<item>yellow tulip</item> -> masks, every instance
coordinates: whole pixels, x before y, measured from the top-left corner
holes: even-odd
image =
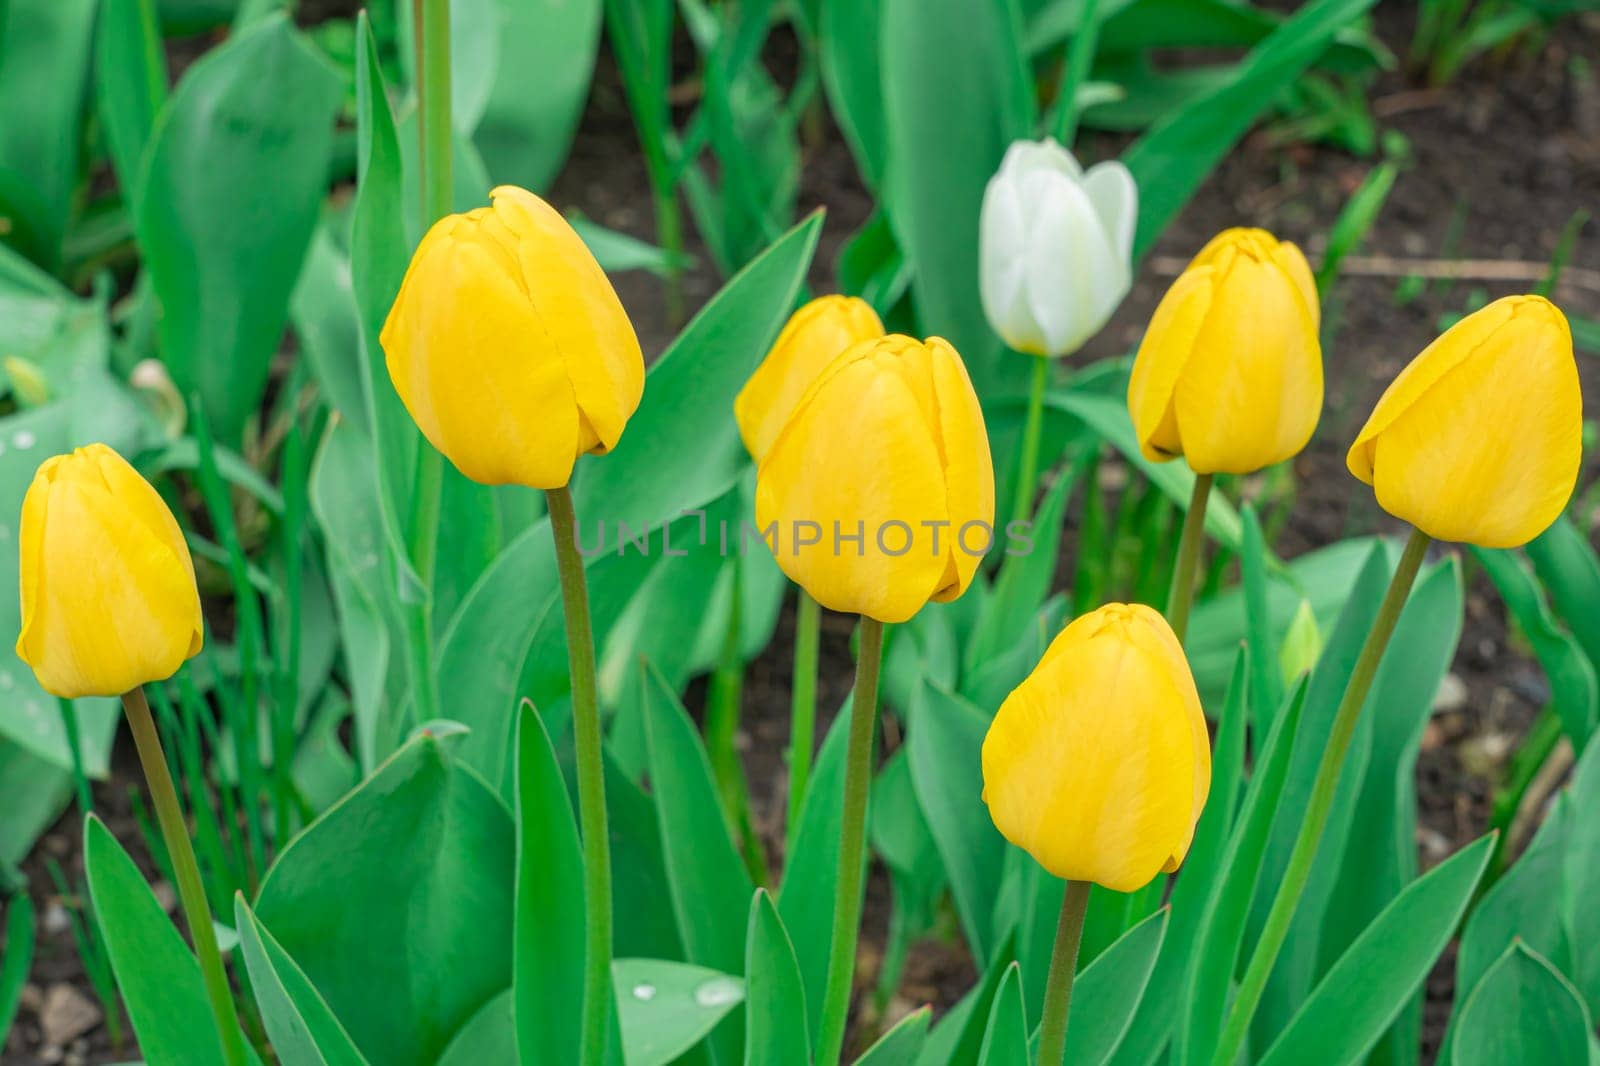
[[[1181,646],[1163,616],[1143,605],[1109,604],[1073,621],[1054,639],[1036,668],[1001,704],[982,747],[983,796],[998,831],[1058,878],[1096,883],[1124,893],[1143,887],[1160,872],[1175,872],[1186,854],[1209,791],[1211,771],[1209,737],[1196,688]]]
[[[1299,248],[1262,230],[1237,228],[1224,231],[1205,246],[1161,299],[1137,354],[1128,391],[1128,406],[1143,453],[1156,462],[1182,455],[1197,474],[1248,473],[1292,457],[1308,443],[1319,417],[1323,398],[1323,375],[1318,334],[1320,311],[1313,276]]]
[[[637,337],[615,291],[583,241],[559,213],[531,192],[503,185],[492,191],[492,206],[442,218],[428,231],[416,250],[380,337],[393,385],[425,437],[467,477],[488,484],[519,484],[546,490],[567,485],[577,457],[614,448],[643,394],[644,366]]]
[[[24,498],[19,536],[21,627],[16,649],[47,692],[64,697],[120,695],[150,681],[168,678],[202,647],[203,624],[191,557],[178,524],[157,491],[110,447],[93,444],[41,464]]]
[[[1346,465],[1357,478],[1374,487],[1380,506],[1434,538],[1494,548],[1518,547],[1539,535],[1561,514],[1574,489],[1581,461],[1582,400],[1570,329],[1563,313],[1543,297],[1529,295],[1501,298],[1458,322],[1420,353],[1389,386],[1348,452]]]
[[[928,600],[950,601],[965,591],[993,539],[994,480],[989,446],[980,405],[958,352],[940,337],[921,342],[905,336],[893,335],[857,343],[839,356],[810,384],[759,466],[756,499],[757,522],[784,572],[826,608],[896,623],[913,616]]]
[[[734,412],[746,450],[759,464],[811,382],[840,354],[857,342],[884,336],[883,324],[871,306],[859,298],[828,294],[810,301],[790,316],[774,345],[736,398]]]

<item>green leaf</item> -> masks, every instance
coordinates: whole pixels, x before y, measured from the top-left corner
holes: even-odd
[[[1020,967],[1013,961],[1006,967],[989,1013],[979,1054],[979,1066],[1016,1066],[1029,1060],[1029,1038],[1027,1022],[1023,1009]]]
[[[1138,923],[1107,948],[1076,976],[1066,1038],[1072,1063],[1084,1066],[1099,1066],[1110,1061],[1132,1026],[1157,962],[1168,925],[1169,909],[1163,908]]]
[[[990,1013],[1005,974],[1014,966],[1011,940],[1007,939],[994,951],[994,958],[986,970],[980,983],[952,1009],[946,1013],[923,1048],[918,1060],[919,1066],[977,1066]]]
[[[91,815],[85,822],[85,870],[95,914],[109,960],[145,1060],[176,1066],[221,1066],[225,1060],[199,966],[134,863],[98,817]]]
[[[792,943],[767,892],[757,888],[751,904],[746,951],[746,1027],[745,1066],[805,1066],[811,1061],[805,991]]]
[[[732,488],[749,461],[730,413],[734,399],[790,314],[811,260],[820,229],[821,215],[814,215],[791,230],[726,284],[649,370],[643,399],[619,445],[600,462],[582,463],[575,491],[577,515],[605,516],[608,531],[625,522],[635,531],[676,517],[683,512],[706,505]]]
[[[927,1035],[932,1008],[924,1006],[907,1015],[865,1051],[854,1066],[911,1066],[918,1062]]]
[[[1186,511],[1192,496],[1194,475],[1184,463],[1155,463],[1145,458],[1139,446],[1125,403],[1106,395],[1068,388],[1047,392],[1047,404],[1081,420],[1120,452],[1180,508]],[[1239,551],[1242,529],[1238,513],[1223,494],[1214,492],[1208,498],[1205,523],[1206,533],[1230,551]]]
[[[1561,907],[1573,957],[1568,971],[1583,995],[1592,1013],[1600,1009],[1600,915],[1590,903],[1600,894],[1600,824],[1593,818],[1572,819],[1567,842]],[[1564,802],[1581,811],[1593,811],[1600,807],[1600,746],[1591,744],[1578,761]]]
[[[108,0],[100,5],[95,58],[95,84],[99,115],[115,173],[132,200],[142,176],[142,161],[156,119],[168,96],[168,73],[155,0]]]
[[[1551,686],[1551,700],[1576,751],[1582,750],[1600,718],[1600,686],[1595,675],[1597,668],[1578,643],[1555,619],[1532,572],[1512,551],[1471,548],[1473,557],[1483,566],[1521,630],[1526,635]],[[1586,610],[1593,612],[1595,606],[1591,603]]]
[[[1017,545],[1019,554],[1006,554],[994,581],[994,595],[986,602],[977,628],[964,656],[965,670],[970,673],[987,661],[1015,645],[1049,595],[1055,575],[1067,500],[1082,469],[1082,465],[1073,465],[1059,475],[1039,505],[1031,524],[1031,540],[1025,552]]]
[[[729,832],[714,779],[699,735],[677,697],[647,663],[640,664],[645,688],[643,707],[651,789],[655,799],[670,893],[688,960],[726,972],[737,972],[744,964],[746,903],[754,889]],[[732,1060],[744,1043],[738,1017],[717,1031],[718,1058]]]
[[[914,694],[907,737],[912,778],[916,794],[945,866],[965,935],[977,960],[994,961],[999,931],[993,928],[993,916],[1004,863],[1006,843],[995,828],[981,797],[983,781],[980,754],[990,717],[960,697],[925,683]]]
[[[1275,668],[1275,650],[1277,646],[1268,605],[1268,573],[1270,557],[1255,509],[1248,502],[1241,510],[1242,526],[1240,553],[1241,585],[1245,601],[1245,639],[1249,649],[1251,721],[1264,731],[1270,726],[1270,715],[1282,704],[1284,681],[1281,672]]]
[[[0,959],[0,1047],[4,1047],[20,1001],[23,988],[27,982],[35,946],[35,925],[32,901],[26,892],[20,892],[13,896],[6,910],[6,951]]]
[[[1123,157],[1140,189],[1140,214],[1134,249],[1136,257],[1141,257],[1192,196],[1203,180],[1257,119],[1323,53],[1335,34],[1369,9],[1375,0],[1313,0],[1276,28],[1238,65],[1229,81],[1202,96],[1157,125],[1124,152]]]
[[[1593,1061],[1590,1054],[1592,1023],[1574,987],[1550,962],[1522,942],[1513,943],[1488,971],[1466,1002],[1458,1019],[1452,1066],[1498,1066],[1514,1063],[1584,1066]]]
[[[0,214],[8,215],[8,242],[39,264],[53,269],[60,259],[62,240],[82,176],[79,155],[97,4],[92,0],[9,0],[0,10],[0,110],[7,118],[0,126]]]
[[[198,394],[220,440],[235,444],[259,403],[286,319],[290,295],[313,231],[326,185],[334,116],[343,95],[335,71],[310,48],[282,14],[270,16],[201,57],[186,72],[152,134],[134,213],[135,230],[163,312],[159,321],[162,354],[181,392]]]
[[[821,1022],[839,869],[845,764],[852,699],[848,695],[832,723],[815,761],[790,851],[786,858],[777,906],[793,942],[806,993],[810,1031],[815,1034]]]
[[[578,1056],[585,957],[585,895],[580,840],[559,762],[543,723],[531,705],[524,703],[518,716],[516,779],[516,872],[513,959],[513,981],[516,1042],[524,1062],[571,1062]]]
[[[599,39],[603,10],[603,0],[538,0],[534,3],[500,0],[497,6],[499,54],[495,77],[473,136],[494,183],[510,182],[539,191],[553,180],[564,161],[587,97]]]
[[[1302,1061],[1306,1048],[1317,1048],[1318,1061],[1334,1066],[1361,1062],[1416,992],[1455,931],[1493,851],[1494,837],[1484,836],[1411,884],[1369,925],[1325,975],[1261,1060],[1262,1066],[1284,1066]]]
[[[307,976],[270,933],[258,921],[241,894],[235,899],[235,922],[240,948],[263,1024],[280,1061],[311,1066],[362,1066],[367,1062]]]
[[[1596,670],[1600,672],[1600,612],[1594,611],[1594,605],[1600,602],[1600,557],[1571,519],[1563,516],[1524,549],[1558,612]]]
[[[978,226],[983,193],[1011,142],[1032,133],[1033,98],[1021,45],[1017,13],[1011,0],[975,4],[962,0],[882,0],[881,26],[883,103],[888,152],[883,200],[898,241],[914,271],[913,290],[923,332],[946,337],[963,356],[980,396],[991,397],[1020,385],[1028,368],[1027,360],[1006,352],[989,328],[980,301],[978,281]]]
[[[397,1066],[434,1063],[456,1031],[491,998],[511,984],[516,834],[510,813],[478,776],[454,762],[437,739],[424,733],[404,746],[361,785],[320,817],[282,851],[261,886],[256,913],[302,967],[369,1060]]]
[[[868,188],[880,189],[888,152],[881,71],[881,31],[884,0],[821,0],[820,9],[819,59],[830,110],[836,118]]]
[[[513,1015],[513,992],[508,989],[486,1002],[457,1032],[439,1058],[436,1066],[485,1066],[489,1064],[508,1064],[517,1062],[518,1044]],[[541,1062],[547,1060],[535,1059],[527,1061]]]
[[[618,1005],[626,1066],[665,1066],[695,1046],[744,1000],[744,983],[737,977],[700,966],[660,960],[618,959],[611,966]]]

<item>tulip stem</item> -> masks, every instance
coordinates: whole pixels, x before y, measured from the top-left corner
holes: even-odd
[[[1040,1028],[1038,1066],[1059,1066],[1063,1062],[1072,990],[1091,886],[1089,882],[1069,880],[1066,884],[1045,992],[1043,1014]]]
[[[1413,530],[1356,662],[1336,715],[1315,777],[1306,812],[1264,926],[1239,987],[1213,1060],[1213,1066],[1233,1066],[1244,1043],[1255,1011],[1274,964],[1286,938],[1300,897],[1308,880],[1339,784],[1340,772],[1363,705],[1431,541],[1421,530]]]
[[[601,1066],[605,1059],[611,991],[610,974],[612,931],[610,862],[594,644],[583,559],[576,544],[576,519],[569,488],[563,486],[546,491],[551,526],[554,536],[566,624],[575,741],[577,781],[584,864],[586,925],[584,993],[581,1020],[580,1063],[584,1066]]]
[[[221,957],[201,875],[161,742],[142,689],[136,687],[123,695],[122,700],[166,848],[170,857],[185,919],[197,956],[227,1066],[244,1066],[247,1059],[242,1034],[235,1011],[228,977]]]
[[[872,766],[872,753],[883,636],[883,622],[861,616],[860,645],[849,727],[838,871],[829,961],[816,1060],[818,1066],[837,1066],[842,1051],[852,991],[855,958],[863,899],[865,826]]]
[[[1181,533],[1177,556],[1167,602],[1166,617],[1180,643],[1184,641],[1191,608],[1196,574],[1204,539],[1204,521],[1213,480],[1213,474],[1196,474],[1189,506]]]
[[[1037,467],[1042,423],[1043,399],[1048,384],[1050,367],[1048,357],[1033,356],[1033,366],[1027,410],[1021,443],[1020,466],[1013,510],[1013,521],[1027,523],[1033,515],[1033,503],[1038,477]]]
[[[786,835],[791,849],[798,828],[803,802],[809,780],[814,744],[816,682],[818,665],[821,608],[817,601],[802,588],[797,591],[796,625],[791,686],[791,733],[789,753],[789,790],[787,802]]]
[[[1077,98],[1079,90],[1086,79],[1093,60],[1100,24],[1098,17],[1096,0],[1084,0],[1077,29],[1072,36],[1057,95],[1057,126],[1055,132],[1057,142],[1070,149],[1075,138],[1079,112]]]

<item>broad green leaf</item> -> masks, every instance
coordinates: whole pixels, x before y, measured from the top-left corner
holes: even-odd
[[[887,157],[887,143],[881,70],[882,51],[880,33],[884,0],[820,0],[819,60],[828,102],[868,187],[880,190]]]
[[[436,1066],[485,1066],[492,1064],[517,1062],[518,1046],[513,1016],[513,992],[508,989],[486,1002],[459,1030],[439,1058]],[[547,1060],[532,1059],[525,1061],[542,1062]]]
[[[663,1066],[674,1061],[706,1037],[745,997],[744,983],[738,977],[696,965],[658,960],[621,958],[611,964],[621,1026],[624,1055],[627,1066]]]
[[[337,75],[283,15],[272,15],[205,54],[187,70],[153,131],[134,213],[135,229],[163,311],[159,321],[162,354],[180,391],[198,394],[220,440],[235,444],[259,403],[286,318],[289,298],[314,229],[326,185],[334,116],[342,95]]]
[[[1006,553],[994,581],[994,594],[986,604],[975,635],[968,645],[964,659],[966,671],[970,673],[986,661],[1015,645],[1049,595],[1055,575],[1066,505],[1081,467],[1074,465],[1061,473],[1043,499],[1031,521],[1031,541],[1023,552],[1023,544],[1017,544],[1019,554]]]
[[[1027,1063],[1029,1056],[1029,1032],[1023,1008],[1020,969],[1013,961],[1005,970],[989,1012],[978,1059],[979,1066],[1016,1066]]]
[[[1192,494],[1194,475],[1186,465],[1177,462],[1155,463],[1145,458],[1138,444],[1126,404],[1110,397],[1068,388],[1047,392],[1047,404],[1081,420],[1114,447],[1182,509],[1187,510]],[[1222,493],[1212,492],[1208,498],[1205,522],[1206,532],[1224,547],[1235,552],[1240,549],[1241,523],[1238,513]]]
[[[781,918],[792,939],[805,988],[810,1030],[814,1035],[820,1025],[834,915],[834,901],[839,870],[845,762],[852,699],[848,696],[834,719],[813,765],[812,772],[783,872],[777,904]]]
[[[585,900],[581,846],[560,764],[542,721],[531,705],[524,704],[518,716],[516,778],[516,867],[513,960],[513,983],[516,1042],[523,1062],[572,1062],[578,1055],[583,996]]]
[[[140,180],[145,149],[168,92],[168,73],[155,0],[106,0],[100,5],[95,56],[95,82],[98,112],[115,173],[132,200]]]
[[[16,866],[31,851],[36,838],[55,822],[66,807],[73,792],[73,782],[70,772],[42,759],[8,739],[0,738],[0,806],[8,813],[0,822],[0,869]]]
[[[1422,983],[1453,934],[1492,853],[1494,838],[1486,835],[1405,888],[1358,937],[1328,971],[1261,1060],[1262,1066],[1289,1066],[1302,1060],[1306,1049],[1317,1048],[1318,1061],[1337,1066],[1362,1062]]]
[[[1547,960],[1522,942],[1513,943],[1488,971],[1462,1008],[1453,1045],[1453,1066],[1499,1066],[1515,1063],[1585,1066],[1591,1062],[1592,1021],[1572,984]]]
[[[0,959],[0,1047],[4,1046],[19,1005],[23,988],[28,979],[35,946],[35,927],[33,905],[27,892],[20,892],[13,896],[6,908],[6,951]]]
[[[864,1052],[854,1066],[913,1066],[918,1062],[928,1031],[931,1009],[925,1006],[905,1017]]]
[[[97,6],[94,0],[9,0],[0,7],[0,112],[7,117],[0,125],[0,214],[8,218],[7,242],[40,265],[53,269],[59,261],[62,241],[81,180],[80,145]]]
[[[1546,531],[1526,546],[1525,550],[1557,611],[1596,669],[1600,672],[1600,612],[1594,611],[1594,605],[1600,602],[1600,557],[1571,519],[1563,515]]]
[[[1281,672],[1276,668],[1274,651],[1278,645],[1268,605],[1268,580],[1269,554],[1255,508],[1247,502],[1242,509],[1240,559],[1241,585],[1245,602],[1245,639],[1249,647],[1251,721],[1264,731],[1270,727],[1270,716],[1282,703],[1284,682]]]
[[[255,912],[306,972],[369,1061],[396,1065],[433,1063],[461,1026],[489,1000],[511,984],[515,867],[515,832],[511,815],[482,779],[453,761],[438,739],[424,733],[404,746],[365,781],[283,849],[262,884]]]
[[[1168,910],[1163,908],[1132,927],[1076,976],[1067,1033],[1068,1053],[1073,1063],[1094,1066],[1109,1062],[1129,1031],[1149,983],[1168,927]]]
[[[1006,940],[996,948],[993,959],[979,983],[953,1008],[944,1015],[923,1047],[918,1059],[918,1066],[977,1066],[989,1015],[1005,975],[1014,966],[1010,941]]]
[[[1600,894],[1600,822],[1590,816],[1571,820],[1566,849],[1561,907],[1573,956],[1569,973],[1583,995],[1592,1015],[1600,1009],[1600,915],[1590,903]],[[1600,807],[1600,746],[1591,744],[1586,749],[1573,773],[1566,802],[1577,810],[1588,812]]]
[[[1488,550],[1473,547],[1473,556],[1485,569],[1522,632],[1528,638],[1551,687],[1551,700],[1575,749],[1581,751],[1600,718],[1600,685],[1596,678],[1597,667],[1574,638],[1554,618],[1534,574],[1512,551]],[[1593,614],[1593,603],[1586,609]]]
[[[980,753],[990,718],[964,699],[926,683],[914,694],[907,738],[912,778],[916,795],[943,860],[968,943],[978,960],[995,960],[997,932],[993,927],[994,906],[1003,870],[1006,843],[995,828],[981,799],[983,783]]]
[[[199,966],[134,863],[98,817],[91,815],[85,822],[84,861],[89,890],[101,936],[141,1050],[147,1060],[175,1066],[221,1066],[225,1060]]]
[[[325,220],[313,237],[303,269],[290,299],[290,318],[302,352],[310,364],[319,386],[333,407],[367,436],[373,435],[368,407],[365,358],[349,260],[338,246],[331,228],[332,220]]]
[[[1276,28],[1239,64],[1230,80],[1164,120],[1124,151],[1123,160],[1132,172],[1140,191],[1140,216],[1135,241],[1135,257],[1142,257],[1211,171],[1258,118],[1325,50],[1335,34],[1367,11],[1375,0],[1313,0]]]
[[[624,522],[635,531],[676,517],[685,511],[703,506],[731,489],[749,461],[730,416],[734,399],[791,312],[811,260],[820,228],[821,215],[813,215],[790,231],[727,283],[650,369],[641,406],[629,422],[627,435],[603,461],[583,463],[574,492],[577,515],[605,517],[608,532]]]
[[[797,964],[793,945],[771,900],[764,890],[757,889],[751,902],[746,951],[746,1027],[745,1066],[806,1066],[811,1060],[805,990]]]
[[[585,102],[595,62],[603,12],[603,0],[537,0],[533,2],[500,1],[497,5],[499,55],[494,79],[473,135],[493,182],[509,182],[539,191],[554,179],[564,161]]]
[[[737,973],[744,965],[746,903],[754,889],[728,829],[716,784],[698,732],[675,694],[647,662],[639,664],[646,692],[643,707],[651,789],[656,804],[669,890],[688,961],[730,973]],[[735,1016],[713,1039],[719,1061],[731,1061],[743,1046],[742,1019]]]
[[[235,900],[235,927],[238,933],[240,949],[265,1030],[280,1061],[311,1066],[363,1066],[366,1062],[348,1034],[296,962],[258,921],[241,895]]]
[[[1020,46],[1017,14],[1011,0],[975,4],[960,0],[882,0],[881,22],[883,103],[888,152],[882,199],[898,242],[914,271],[912,286],[923,332],[945,337],[961,352],[980,396],[991,397],[1020,386],[1027,370],[1026,359],[1007,353],[989,328],[981,306],[978,282],[978,225],[983,193],[1011,141],[1031,135],[1033,99]]]

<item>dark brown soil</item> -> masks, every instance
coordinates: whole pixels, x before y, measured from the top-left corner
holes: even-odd
[[[1531,289],[1535,280],[1435,282],[1408,303],[1399,299],[1408,259],[1440,257],[1504,261],[1536,278],[1574,210],[1600,201],[1600,18],[1570,20],[1533,53],[1474,65],[1445,91],[1419,90],[1398,73],[1381,76],[1370,96],[1382,128],[1405,135],[1411,157],[1362,252],[1397,260],[1390,273],[1341,279],[1326,314],[1339,325],[1326,355],[1328,386],[1324,418],[1312,445],[1296,462],[1297,497],[1277,549],[1290,556],[1354,534],[1398,529],[1344,469],[1343,449],[1392,375],[1436,334],[1440,315],[1462,309],[1477,289],[1491,297]],[[1508,626],[1494,590],[1478,578],[1469,587],[1464,635],[1453,668],[1464,695],[1433,717],[1418,766],[1420,856],[1429,866],[1483,830],[1497,774],[1547,694],[1542,676]],[[1301,243],[1316,262],[1329,226],[1375,162],[1319,145],[1282,146],[1267,132],[1256,132],[1229,156],[1159,243],[1120,314],[1082,358],[1130,351],[1178,262],[1229,224],[1260,225]],[[648,239],[653,235],[648,184],[613,63],[604,57],[576,145],[552,199],[613,228]],[[747,670],[741,738],[760,831],[771,844],[781,838],[792,618],[786,609],[773,645]],[[807,148],[799,209],[829,208],[811,283],[827,292],[837,246],[867,217],[872,205],[838,136],[831,130]],[[902,991],[907,1002],[948,1006],[974,979],[969,959],[954,944],[931,939],[913,948]],[[131,1058],[132,1048],[111,1054],[103,1024],[57,1057],[41,1058],[38,1016],[25,1006],[0,1059],[23,1066],[56,1061],[99,1063]],[[818,695],[819,735],[851,685],[850,619],[825,618]],[[70,812],[47,834],[24,867],[41,916],[59,906],[42,861],[49,855],[78,876],[79,819]],[[616,279],[649,354],[658,353],[671,337],[660,281],[638,273]],[[32,983],[38,991],[62,981],[86,989],[68,932],[56,927],[41,938]],[[112,810],[112,828],[125,844],[141,843],[124,798],[137,773],[128,752],[119,748],[114,780],[96,788],[96,803]],[[876,870],[869,890],[860,980],[865,988],[873,981],[887,922],[887,884]],[[1410,7],[1379,5],[1378,33],[1397,54],[1404,54],[1414,13]],[[1571,315],[1600,316],[1600,292],[1585,278],[1561,287],[1557,299]],[[1453,966],[1444,962],[1429,981],[1430,1019],[1435,1032],[1450,999]],[[686,306],[698,307],[718,285],[704,255],[685,281]],[[1600,271],[1600,243],[1586,232],[1572,259],[1573,267]],[[1589,407],[1600,402],[1600,360],[1579,356]],[[1080,151],[1091,158],[1116,154],[1123,141],[1089,132]],[[1591,539],[1600,515],[1587,515]],[[1592,459],[1581,484],[1594,480]]]

